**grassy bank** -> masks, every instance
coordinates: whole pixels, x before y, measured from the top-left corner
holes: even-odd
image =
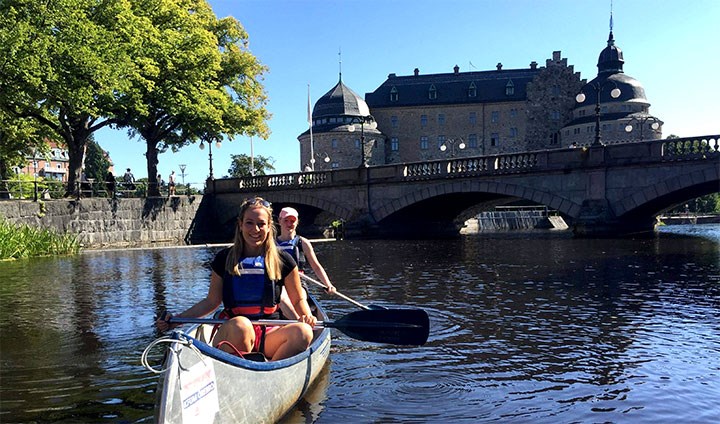
[[[31,257],[75,254],[79,252],[80,245],[76,236],[59,234],[51,230],[31,227],[27,225],[14,225],[4,220],[0,220],[0,260],[14,259]]]

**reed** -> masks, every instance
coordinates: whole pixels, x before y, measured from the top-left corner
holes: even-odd
[[[0,260],[24,258],[42,256],[67,255],[79,253],[80,245],[76,236],[67,234],[64,235],[48,229],[38,228],[32,227],[26,224],[16,225],[10,223],[4,220],[0,219]]]

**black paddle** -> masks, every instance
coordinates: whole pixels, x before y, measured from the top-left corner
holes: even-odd
[[[400,345],[412,345],[416,346],[425,344],[429,335],[429,317],[423,309],[383,309],[381,310],[362,310],[350,313],[334,321],[318,321],[316,327],[336,328],[349,337],[359,340],[378,343],[384,343]],[[202,318],[193,318],[171,317],[169,322],[179,324],[183,323],[206,324],[223,324],[226,319]],[[292,320],[260,320],[252,322],[257,325],[285,325],[299,322]]]
[[[367,306],[337,291],[336,290],[334,294],[365,310],[383,310],[388,309],[382,306],[376,305],[372,305]],[[299,275],[304,279],[326,289],[328,288],[321,282],[310,277],[303,273]]]

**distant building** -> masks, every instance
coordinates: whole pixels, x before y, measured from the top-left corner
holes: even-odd
[[[623,59],[621,50],[615,46],[611,30],[607,47],[601,52],[598,64],[598,76],[588,84],[556,50],[542,67],[533,61],[527,69],[504,69],[500,62],[495,70],[463,72],[456,65],[451,73],[422,75],[417,67],[411,76],[399,76],[393,73],[374,91],[361,98],[340,81],[316,102],[312,114],[312,149],[310,130],[299,135],[301,170],[307,164],[313,164],[315,170],[361,166],[364,160],[370,165],[423,161],[453,157],[476,156],[528,151],[591,144],[595,136],[596,87],[600,84],[600,111],[602,140],[607,141],[661,138],[662,121],[649,115],[649,103],[639,82],[623,73]],[[610,97],[611,89],[618,87],[622,94],[617,98]],[[581,104],[575,98],[581,91],[585,98]],[[366,148],[364,157],[361,151],[363,143]]]
[[[56,143],[52,141],[47,141],[51,149],[47,157],[40,154],[26,156],[27,162],[25,167],[17,167],[14,171],[18,174],[23,174],[40,178],[41,177],[48,180],[55,180],[65,182],[68,180],[68,175],[69,157],[67,149],[61,147]]]
[[[598,75],[583,87],[584,101],[578,103],[573,112],[573,120],[562,129],[563,145],[588,144],[594,142],[596,122],[596,108],[598,104],[598,93],[599,91],[600,121],[600,138],[603,142],[662,139],[662,121],[649,113],[650,104],[646,97],[644,88],[639,81],[624,73],[623,69],[624,61],[621,49],[617,47],[611,29],[606,48],[601,51],[598,60]],[[613,98],[611,94],[613,89],[620,89],[619,97]]]
[[[69,154],[66,148],[53,141],[46,141],[49,146],[49,154],[45,156],[39,153],[26,156],[27,163],[24,167],[15,167],[15,174],[24,174],[33,177],[43,178],[46,180],[54,180],[64,182],[68,182],[69,166]],[[108,152],[103,152],[110,163],[109,171],[113,173],[113,165]]]

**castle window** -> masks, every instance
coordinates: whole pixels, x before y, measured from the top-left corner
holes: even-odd
[[[509,131],[509,136],[513,138],[517,136],[518,135],[518,131],[517,128],[513,127],[511,127]]]
[[[428,94],[428,98],[432,100],[433,99],[437,99],[437,91],[434,85],[435,84],[432,84],[429,89]]]
[[[513,84],[512,80],[509,80],[507,84],[506,83],[505,92],[506,96],[510,96],[514,95],[514,82]]]
[[[445,115],[443,114],[438,114],[438,125],[444,125],[445,123]]]
[[[475,84],[472,81],[468,89],[468,97],[476,97],[477,95],[477,89]]]
[[[437,138],[437,147],[440,148],[441,146],[445,144],[446,139],[445,135],[439,135]]]
[[[477,148],[478,146],[477,138],[477,134],[469,134],[468,139],[468,143],[470,148]]]
[[[516,118],[517,116],[517,109],[513,108],[510,111],[510,117],[512,118]]]
[[[492,133],[491,136],[490,141],[490,145],[494,147],[498,146],[499,144],[500,139],[499,138],[499,134],[497,133]]]
[[[337,139],[332,139],[331,142],[331,147],[334,149],[338,147],[338,144]]]
[[[420,119],[421,127],[423,127],[423,128],[427,126],[427,115],[421,115]]]
[[[395,86],[392,86],[390,92],[390,101],[393,102],[397,102],[398,100],[398,91]]]
[[[491,121],[492,123],[496,123],[499,122],[499,111],[494,111],[492,112],[491,113]]]
[[[551,92],[553,96],[559,96],[561,92],[560,87],[557,85],[553,85],[551,89]]]
[[[397,116],[392,116],[391,119],[391,124],[392,128],[397,128],[398,126],[398,120]]]
[[[559,121],[560,119],[560,112],[558,111],[551,111],[550,115],[550,119],[552,120]]]
[[[399,141],[397,137],[392,137],[391,140],[391,151],[399,151]]]
[[[471,125],[475,125],[477,122],[477,113],[475,112],[470,112],[469,115],[469,122]]]
[[[420,149],[422,150],[426,150],[429,148],[428,141],[428,137],[426,136],[422,136],[420,139]]]

